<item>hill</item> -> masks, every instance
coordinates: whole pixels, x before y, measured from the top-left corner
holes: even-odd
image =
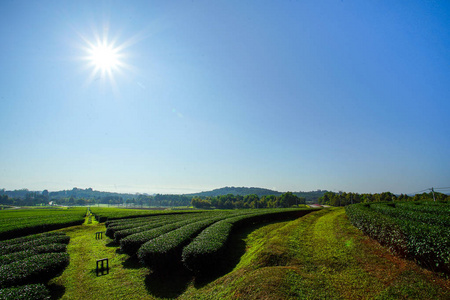
[[[282,194],[281,192],[263,188],[249,187],[224,187],[208,191],[204,191],[199,193],[187,194],[185,195],[188,196],[211,197],[225,195],[229,194],[236,195],[246,196],[247,195],[255,194],[259,197],[270,195],[274,195],[278,196]]]
[[[213,197],[230,194],[235,195],[239,195],[244,196],[254,194],[260,197],[270,195],[280,196],[284,193],[277,191],[263,188],[251,187],[224,187],[222,188],[216,189],[209,191],[205,191],[198,193],[189,194],[185,194],[185,196],[194,197],[194,196],[203,197]],[[302,192],[292,192],[297,196],[305,198],[307,202],[315,202],[327,192],[326,190],[316,190],[318,191]]]

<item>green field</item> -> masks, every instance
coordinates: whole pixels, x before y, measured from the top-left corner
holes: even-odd
[[[0,240],[3,240],[31,234],[44,232],[70,226],[82,224],[86,214],[87,209],[74,207],[75,208],[47,208],[13,209],[4,210],[0,211]]]
[[[106,223],[99,223],[91,216],[86,217],[84,224],[60,229],[71,239],[66,251],[70,257],[70,263],[60,275],[50,280],[47,286],[52,299],[165,299],[169,298],[192,299],[448,299],[450,295],[450,281],[447,276],[420,267],[413,261],[396,256],[386,247],[365,235],[351,224],[342,207],[315,211],[300,217],[284,220],[280,218],[267,222],[257,221],[254,211],[246,210],[226,212],[212,211],[195,214],[171,215],[158,215],[108,222],[108,226],[131,226],[132,230],[160,222],[165,218],[183,224],[183,218],[204,215],[204,220],[214,219],[214,222],[204,221],[206,228],[210,225],[212,234],[205,231],[199,236],[197,231],[187,239],[191,242],[197,240],[197,246],[187,247],[186,241],[179,247],[174,247],[169,257],[159,253],[153,254],[162,259],[170,257],[173,261],[164,269],[142,265],[139,261],[140,255],[128,255],[121,250],[120,242],[104,235],[102,239],[95,239],[95,232],[106,232]],[[188,270],[184,257],[198,253],[212,253],[216,263],[207,263],[196,269],[198,262],[194,259],[194,271]],[[95,271],[96,259],[109,258],[110,273],[98,277]],[[210,239],[220,231],[220,236],[231,234],[227,239]],[[238,223],[245,219],[249,220],[250,215],[254,218],[252,222]],[[157,248],[148,246],[147,250]],[[256,213],[261,215],[263,210]]]

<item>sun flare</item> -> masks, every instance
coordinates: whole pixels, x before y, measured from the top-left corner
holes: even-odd
[[[120,56],[116,48],[111,45],[104,44],[100,44],[92,48],[90,52],[91,52],[90,59],[94,66],[100,70],[105,71],[110,70],[116,68],[120,65]]]
[[[86,86],[99,82],[102,87],[110,86],[117,94],[120,81],[128,74],[134,70],[133,66],[129,64],[130,56],[126,49],[140,40],[140,36],[136,35],[124,40],[119,38],[119,36],[112,36],[109,32],[109,26],[105,23],[103,33],[96,29],[93,30],[93,34],[89,35],[84,35],[80,33],[79,35],[83,43],[80,47],[84,54],[80,57],[82,62],[81,67],[84,71],[89,71],[89,75],[86,79]]]

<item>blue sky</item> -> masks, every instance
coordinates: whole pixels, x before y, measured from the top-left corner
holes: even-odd
[[[0,189],[54,190],[91,187],[103,191],[142,193],[187,193],[228,186],[264,187],[284,191],[303,191],[326,189],[335,191],[412,193],[430,187],[449,187],[450,180],[450,2],[446,1],[329,1],[0,1]],[[120,64],[108,74],[94,71],[93,61],[88,58],[89,44],[95,44],[96,38],[105,39],[118,52]]]

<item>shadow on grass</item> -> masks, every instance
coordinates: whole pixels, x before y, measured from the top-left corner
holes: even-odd
[[[237,266],[240,261],[241,257],[245,254],[246,250],[246,246],[245,239],[254,231],[264,226],[279,222],[281,221],[273,221],[271,222],[264,222],[255,224],[241,228],[232,234],[228,242],[221,262],[213,269],[210,272],[196,275],[194,285],[196,289],[201,288],[208,284],[225,275],[231,272]]]
[[[128,257],[122,264],[125,269],[139,269],[143,267],[140,263],[136,256],[131,256],[133,257]]]
[[[176,298],[182,294],[193,280],[193,276],[191,272],[180,264],[176,267],[172,267],[166,270],[162,271],[153,272],[145,278],[145,285],[149,293],[154,296],[162,298],[167,298],[172,299]]]
[[[110,241],[106,244],[104,245],[107,247],[120,247],[120,244],[117,243],[113,240]]]
[[[154,271],[145,278],[145,285],[149,293],[156,297],[172,299],[176,298],[183,294],[190,284],[193,283],[196,289],[200,288],[231,272],[238,264],[246,249],[246,245],[245,240],[249,234],[261,227],[271,224],[281,222],[279,221],[263,222],[241,228],[232,234],[223,255],[221,260],[210,272],[201,274],[194,274],[190,271],[180,262],[173,265],[164,270]],[[132,269],[143,268],[136,257],[129,257],[123,264],[124,268],[130,268]]]
[[[65,294],[65,290],[66,290],[64,286],[56,284],[51,284],[47,286],[50,293],[50,296],[52,300],[59,299]]]

